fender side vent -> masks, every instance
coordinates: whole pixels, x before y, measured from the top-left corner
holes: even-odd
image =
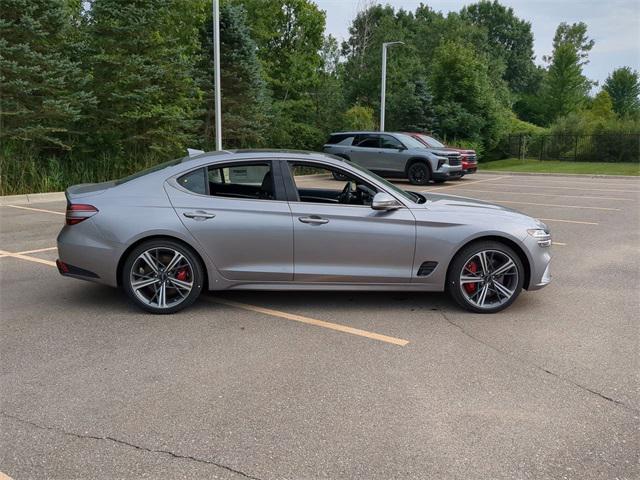
[[[425,261],[427,262],[423,262],[419,268],[417,275],[420,276],[427,276],[431,274],[437,266],[438,262],[430,261]]]

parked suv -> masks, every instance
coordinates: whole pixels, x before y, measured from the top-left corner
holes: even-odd
[[[443,149],[430,149],[409,135],[400,133],[378,132],[342,132],[331,134],[323,148],[324,152],[332,154],[353,162],[384,177],[397,178],[407,178],[412,184],[419,185],[427,184],[431,180],[440,183],[449,179],[458,178],[462,175],[461,157],[459,153],[453,150]]]
[[[463,171],[462,175],[474,173],[476,172],[478,167],[476,151],[469,149],[464,149],[447,146],[433,137],[429,135],[417,132],[407,132],[407,134],[413,137],[427,147],[435,150],[442,149],[453,150],[459,152],[461,156],[462,169]]]

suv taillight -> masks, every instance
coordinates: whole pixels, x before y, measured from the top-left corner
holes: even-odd
[[[84,204],[68,204],[66,211],[66,225],[74,225],[79,223],[89,218],[98,213],[98,209],[92,205]]]

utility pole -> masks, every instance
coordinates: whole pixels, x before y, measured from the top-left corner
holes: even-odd
[[[380,114],[380,131],[384,133],[385,123],[385,107],[386,85],[386,71],[387,51],[387,47],[400,44],[404,45],[404,42],[398,41],[393,42],[386,42],[382,44],[382,56],[381,91]]]
[[[221,114],[221,102],[220,69],[220,42],[219,19],[219,0],[213,0],[213,35],[214,57],[214,94],[215,116],[215,142],[216,150],[218,151],[222,150],[222,137]]]

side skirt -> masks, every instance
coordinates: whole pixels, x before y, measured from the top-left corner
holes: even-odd
[[[272,282],[267,283],[246,283],[236,284],[228,287],[228,290],[270,290],[274,291],[281,290],[318,291],[416,291],[433,292],[444,291],[444,286],[431,284],[403,283],[375,284],[324,283],[297,282]]]

